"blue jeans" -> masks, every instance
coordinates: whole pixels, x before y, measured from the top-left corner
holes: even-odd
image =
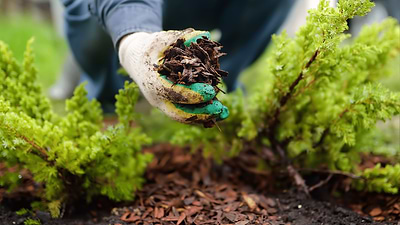
[[[229,92],[237,88],[237,79],[240,73],[260,56],[270,41],[270,36],[279,29],[290,10],[295,0],[282,0],[278,1],[270,0],[204,0],[200,1],[166,0],[163,7],[163,30],[182,29],[190,27],[201,30],[208,30],[219,29],[222,35],[220,42],[224,46],[223,51],[229,54],[221,58],[221,68],[229,72],[229,76],[224,80]],[[89,98],[96,98],[103,103],[114,103],[116,95],[127,78],[116,73],[120,66],[117,55],[110,37],[99,24],[98,19],[89,13],[87,0],[76,0],[67,5],[65,17],[66,23],[66,34],[70,48],[77,61],[84,73],[81,77],[82,81],[88,81],[87,89]],[[121,24],[126,18],[121,18]]]
[[[388,12],[389,16],[396,18],[400,23],[400,4],[399,0],[374,0],[377,2],[381,2],[385,7]]]

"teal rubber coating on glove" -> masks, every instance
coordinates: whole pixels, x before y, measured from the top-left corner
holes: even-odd
[[[187,47],[189,47],[192,42],[198,42],[196,41],[204,36],[206,36],[209,40],[211,37],[211,36],[209,32],[204,32],[185,41],[184,44]]]
[[[175,85],[181,86],[196,92],[200,94],[203,98],[203,102],[207,102],[211,100],[216,96],[216,92],[214,88],[211,85],[203,83],[194,83],[190,85],[176,84]],[[161,77],[168,81],[169,83],[174,84],[170,80],[169,81],[165,75],[161,75]]]
[[[229,117],[229,111],[227,107],[223,105],[222,112],[219,114],[219,118],[217,118],[218,122],[220,120],[223,120]]]
[[[211,100],[216,96],[216,92],[215,90],[211,85],[203,83],[195,83],[188,86],[182,85],[198,93],[203,97],[205,103]]]
[[[216,116],[217,120],[221,120],[225,119],[229,116],[229,112],[228,108],[223,105],[220,101],[216,100],[215,100],[210,104],[205,105],[207,106],[202,107],[198,107],[198,105],[192,105],[178,104],[174,104],[176,108],[177,108],[187,113],[194,114],[206,114]]]

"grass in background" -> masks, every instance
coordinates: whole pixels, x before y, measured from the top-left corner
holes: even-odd
[[[26,46],[27,41],[34,36],[35,40],[33,46],[35,54],[35,64],[38,70],[38,80],[43,87],[45,91],[55,82],[60,71],[66,52],[66,45],[62,38],[58,35],[52,25],[52,24],[35,20],[30,16],[25,15],[23,16],[7,16],[9,17],[0,16],[0,40],[8,44],[20,64],[22,62],[23,56]]]

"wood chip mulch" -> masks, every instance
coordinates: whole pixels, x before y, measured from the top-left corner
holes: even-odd
[[[191,155],[188,149],[174,147],[167,145],[157,145],[145,150],[154,154],[155,158],[146,173],[145,177],[147,181],[133,202],[114,204],[98,199],[88,206],[78,204],[69,207],[63,219],[51,219],[48,213],[37,211],[33,218],[40,219],[42,225],[87,225],[92,224],[111,225],[120,225],[193,224],[246,225],[255,224],[278,225],[343,224],[393,224],[397,225],[400,220],[400,195],[394,195],[371,193],[363,193],[352,191],[339,191],[336,184],[343,183],[343,179],[338,177],[312,193],[314,198],[309,198],[303,194],[295,191],[279,179],[288,179],[277,174],[260,173],[254,169],[257,156],[245,151],[237,158],[231,159],[220,165],[216,164],[210,159],[204,159],[199,152]],[[22,185],[13,192],[9,193],[4,189],[0,187],[0,224],[12,224],[23,225],[26,217],[16,215],[15,211],[23,208],[27,208],[41,186],[33,182],[30,175],[26,170],[20,171],[22,179]],[[0,162],[0,175],[9,170],[14,170],[18,168],[7,168]],[[340,197],[333,197],[332,190],[337,190],[341,193]],[[374,160],[374,157],[366,157],[364,161]],[[310,177],[316,178],[317,174],[309,174]]]
[[[214,180],[222,178],[215,173],[210,172],[216,170],[210,160],[205,160],[199,155],[184,154],[182,149],[179,150],[164,146],[152,151],[156,155],[156,159],[150,166],[146,176],[148,182],[142,191],[137,194],[137,200],[135,205],[129,208],[115,209],[113,215],[119,215],[122,222],[136,224],[228,224],[242,225],[253,224],[284,224],[277,215],[278,209],[278,204],[274,198],[270,198],[263,195],[254,193],[249,187],[237,186],[228,181],[231,179],[237,179],[226,174],[226,180],[221,179],[219,183]]]
[[[349,192],[339,201],[347,205],[353,210],[361,215],[370,216],[376,221],[399,221],[399,225],[400,225],[400,194],[395,195],[387,194],[383,194],[369,193],[367,192],[363,193]],[[375,165],[379,163],[383,166],[387,164],[392,164],[392,165],[396,163],[396,158],[390,158],[382,156],[374,155],[362,154],[362,160],[359,169],[362,170],[375,167]],[[348,201],[351,199],[351,202]]]
[[[222,78],[227,76],[229,73],[220,69],[219,58],[226,54],[221,52],[222,45],[220,43],[210,40],[205,36],[187,46],[184,45],[185,39],[179,39],[168,49],[164,53],[164,57],[161,59],[162,63],[157,69],[158,73],[164,75],[175,84],[182,84],[189,85],[195,83],[206,83],[216,87],[220,83]]]
[[[396,212],[395,203],[389,208],[383,208],[387,202],[370,203],[379,198],[394,201],[393,195],[383,195],[369,194],[369,200],[362,204],[362,199],[355,191],[352,199],[343,195],[347,202],[333,200],[329,191],[323,192],[327,200],[320,201],[307,197],[303,194],[283,187],[279,189],[273,179],[267,174],[258,174],[251,168],[244,169],[243,163],[249,166],[251,161],[254,161],[254,155],[244,153],[238,158],[230,160],[221,165],[215,164],[211,160],[202,158],[201,153],[190,154],[189,150],[165,145],[157,145],[147,150],[155,155],[155,161],[150,165],[146,176],[147,182],[142,190],[138,192],[135,202],[126,207],[113,209],[111,219],[119,218],[118,223],[111,223],[115,225],[135,224],[139,225],[162,224],[186,225],[191,224],[244,225],[257,224],[276,225],[283,224],[287,225],[334,224],[393,224],[397,217],[392,217]],[[372,205],[383,210],[370,215],[368,207]],[[352,206],[357,203],[361,208],[361,212],[357,212]],[[391,215],[382,221],[376,216]],[[280,176],[274,173],[275,180]]]
[[[400,224],[400,194],[395,195],[387,194],[367,193],[369,192],[362,193],[351,191],[342,196],[337,202],[342,205],[345,205],[349,208],[361,215],[366,216],[372,217],[373,220],[379,222],[385,221],[390,222],[398,221]]]

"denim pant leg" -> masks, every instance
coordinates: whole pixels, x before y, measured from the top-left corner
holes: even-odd
[[[183,29],[189,27],[194,27],[195,29],[210,30],[216,28],[220,30],[222,34],[220,42],[224,46],[223,51],[229,54],[221,58],[221,67],[229,72],[229,76],[225,81],[229,92],[237,88],[237,81],[239,74],[259,57],[269,43],[271,35],[277,31],[284,21],[290,10],[295,0],[282,0],[278,1],[272,0],[223,0],[219,1],[211,0],[199,0],[195,1],[175,0],[167,0],[164,9],[163,23],[164,29]]]
[[[166,0],[164,6],[164,29],[183,29],[189,27],[204,30],[220,29],[222,33],[221,43],[225,46],[224,51],[228,53],[221,61],[221,67],[230,72],[230,76],[225,81],[230,92],[238,86],[236,81],[241,71],[251,64],[264,50],[270,40],[270,35],[277,31],[288,13],[294,0],[282,0],[278,1],[268,0],[223,0],[219,1],[211,0],[192,1],[178,0]],[[92,17],[88,9],[87,0],[63,0],[66,7],[66,34],[71,50],[84,73],[83,79],[88,81],[87,89],[89,98],[97,98],[101,103],[114,102],[114,96],[123,85],[125,78],[116,74],[119,67],[118,57],[115,51],[110,37],[104,31],[95,17]]]
[[[123,85],[125,78],[117,73],[119,66],[118,56],[115,51],[110,37],[99,24],[96,18],[91,15],[88,9],[88,0],[77,0],[71,1],[63,0],[66,7],[65,13],[66,27],[66,34],[70,48],[74,56],[84,73],[81,77],[81,81],[88,81],[86,87],[89,99],[96,98],[105,106],[107,102],[113,104],[115,100],[115,95]]]
[[[379,2],[383,3],[383,4],[388,12],[389,16],[396,18],[400,23],[400,1],[398,0],[378,0],[375,2]]]

